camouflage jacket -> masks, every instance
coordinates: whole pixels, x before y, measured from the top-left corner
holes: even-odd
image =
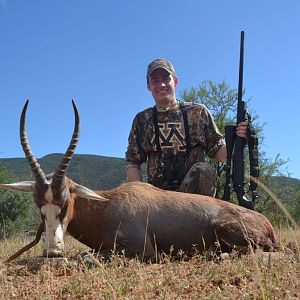
[[[148,182],[158,187],[165,188],[166,184],[164,181],[162,169],[161,156],[157,149],[155,141],[155,128],[153,120],[153,108],[149,108],[135,115],[128,140],[128,146],[126,154],[126,162],[128,166],[133,165],[140,165],[147,162],[147,168]],[[223,144],[225,146],[225,141],[218,129],[209,111],[203,104],[183,103],[187,112],[191,149],[185,164],[188,171],[194,163],[205,161],[205,154],[212,158],[214,157]],[[181,109],[166,111],[158,111],[157,116],[159,132],[159,140],[162,153],[173,152],[171,153],[186,152],[187,147],[186,142],[183,118]]]

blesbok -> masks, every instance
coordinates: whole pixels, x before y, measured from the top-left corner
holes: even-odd
[[[72,100],[75,117],[75,124],[72,138],[68,148],[59,165],[53,175],[46,176],[33,154],[27,138],[25,127],[25,117],[28,104],[27,100],[22,111],[20,122],[20,136],[22,147],[35,178],[35,181],[27,181],[0,185],[1,188],[33,193],[34,200],[41,213],[45,235],[45,255],[51,257],[58,257],[63,255],[64,249],[64,235],[66,231],[73,237],[106,257],[114,250],[122,252],[128,257],[137,256],[154,260],[159,252],[177,254],[179,250],[183,250],[186,254],[191,254],[195,250],[203,252],[216,250],[217,244],[246,249],[251,245],[261,247],[266,251],[272,250],[276,245],[276,238],[272,226],[266,217],[259,213],[221,200],[206,196],[162,190],[146,183],[138,182],[127,183],[111,190],[101,191],[93,191],[74,182],[66,176],[66,171],[79,138],[79,115],[75,104]]]

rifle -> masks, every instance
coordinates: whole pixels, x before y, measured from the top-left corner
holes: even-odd
[[[235,192],[238,200],[239,205],[250,209],[254,209],[254,205],[258,198],[257,184],[254,181],[250,180],[250,189],[252,193],[252,200],[247,199],[245,195],[245,145],[246,143],[244,139],[236,135],[236,127],[239,123],[248,120],[248,144],[250,164],[250,175],[254,177],[259,177],[258,154],[258,139],[251,123],[251,117],[247,110],[246,103],[242,100],[243,92],[243,77],[244,55],[244,31],[241,31],[240,50],[239,73],[238,91],[237,112],[237,119],[236,126],[228,125],[225,128],[225,136],[227,152],[227,159],[225,168],[226,172],[226,177],[223,200],[229,201],[232,188]]]

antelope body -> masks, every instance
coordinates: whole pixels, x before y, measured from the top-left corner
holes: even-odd
[[[69,163],[77,143],[79,134],[79,116],[74,101],[73,106],[75,114],[75,126],[70,145],[59,166],[53,175],[45,176],[31,151],[25,130],[25,117],[28,100],[23,109],[20,122],[20,134],[22,146],[28,161],[35,176],[35,181],[29,181],[0,185],[0,187],[13,190],[32,192],[35,202],[40,209],[45,228],[45,255],[50,256],[62,256],[64,249],[63,235],[66,231],[78,240],[106,257],[110,254],[112,250],[120,251],[129,257],[137,256],[151,259],[156,257],[158,252],[164,252],[168,254],[177,254],[180,249],[191,255],[194,250],[202,252],[215,250],[217,241],[222,246],[236,247],[247,249],[250,245],[262,247],[266,252],[275,248],[277,244],[273,228],[268,219],[259,213],[236,205],[207,196],[161,190],[147,183],[135,182],[124,184],[114,189],[105,191],[92,191],[85,187],[74,182],[65,175]]]

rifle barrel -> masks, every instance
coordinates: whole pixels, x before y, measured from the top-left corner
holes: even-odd
[[[243,80],[244,62],[244,38],[245,34],[244,31],[241,31],[240,44],[240,54],[239,69],[239,73],[238,92],[238,110],[241,110],[243,93]],[[245,112],[239,111],[237,113],[237,126],[240,122],[244,121],[243,114]]]

